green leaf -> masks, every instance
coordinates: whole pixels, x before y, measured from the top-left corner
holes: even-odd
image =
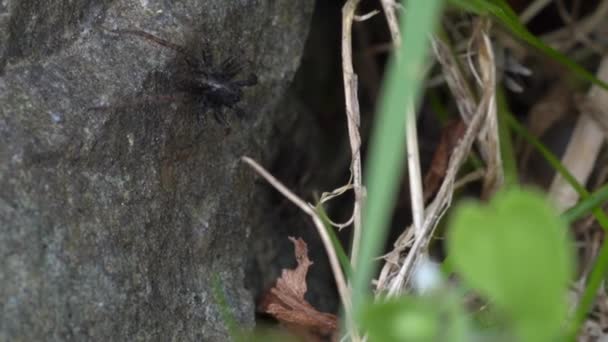
[[[601,80],[562,53],[552,48],[528,31],[526,27],[520,22],[518,16],[504,0],[449,0],[449,3],[463,10],[480,15],[491,15],[507,28],[517,37],[551,58],[568,68],[580,77],[601,87],[608,90],[608,83]]]
[[[432,297],[402,297],[374,303],[364,308],[361,319],[362,328],[367,332],[368,340],[372,342],[379,341],[383,342],[418,341],[444,341],[463,342],[471,339],[466,338],[470,331],[469,323],[456,298],[450,298],[446,295]]]
[[[566,224],[540,194],[520,189],[514,188],[497,195],[489,205],[484,206],[474,203],[468,203],[459,207],[455,213],[448,235],[447,247],[453,267],[462,276],[463,280],[493,302],[497,308],[504,311],[512,320],[516,332],[523,341],[549,341],[557,337],[567,313],[566,290],[573,273],[573,257],[572,246],[568,239]]]

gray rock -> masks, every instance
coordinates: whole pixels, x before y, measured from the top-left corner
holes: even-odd
[[[166,1],[160,0],[70,1],[0,0],[0,341],[32,340],[226,340],[228,335],[217,301],[225,297],[226,307],[241,327],[253,326],[253,297],[245,290],[244,271],[251,211],[255,209],[254,174],[238,161],[244,153],[256,157],[272,139],[270,135],[273,109],[297,68],[312,9],[312,1],[272,0],[196,0]],[[244,67],[234,79],[245,79],[250,72],[258,76],[258,85],[242,88],[243,95],[235,108],[200,104],[200,98],[180,94],[176,76],[185,65],[180,54],[141,37],[104,31],[100,26],[112,29],[141,29],[196,52],[204,49],[218,63],[231,56]],[[219,115],[231,123],[230,129],[212,119]],[[213,284],[219,284],[225,295],[218,296]],[[243,120],[234,115],[240,111],[245,114]]]

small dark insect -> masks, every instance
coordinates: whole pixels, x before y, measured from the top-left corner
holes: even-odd
[[[195,100],[199,108],[204,112],[212,110],[215,118],[219,123],[227,125],[223,112],[225,108],[234,109],[238,117],[244,117],[244,111],[237,106],[243,96],[243,88],[256,85],[258,81],[256,74],[251,74],[245,79],[234,79],[242,70],[242,66],[237,63],[234,58],[230,57],[224,60],[218,65],[214,65],[213,58],[205,45],[200,57],[195,56],[188,49],[160,38],[144,31],[127,29],[121,30],[113,30],[102,27],[106,31],[120,35],[131,35],[140,37],[175,51],[180,54],[184,63],[179,72],[168,76],[174,85],[176,92],[184,94]],[[155,98],[159,101],[173,101],[177,99],[176,93]]]

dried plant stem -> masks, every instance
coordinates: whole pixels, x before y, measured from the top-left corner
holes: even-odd
[[[422,235],[422,226],[424,218],[424,196],[420,163],[418,139],[416,121],[416,115],[412,104],[405,114],[406,118],[407,157],[408,165],[411,203],[414,231],[416,236]]]
[[[400,46],[401,42],[401,36],[399,28],[399,25],[395,11],[396,5],[394,0],[381,0],[382,7],[386,17],[394,46],[396,47]],[[397,49],[394,50],[397,51]]]
[[[416,238],[409,252],[402,264],[398,274],[387,285],[389,295],[395,295],[402,292],[417,264],[427,247],[437,223],[449,206],[451,202],[457,172],[469,153],[476,136],[487,117],[488,97],[485,97],[479,105],[477,112],[469,125],[465,134],[451,156],[447,172],[444,180],[433,202],[427,207],[427,211],[420,238]]]
[[[525,24],[527,23],[531,20],[547,6],[553,1],[551,0],[535,0],[524,10],[520,16],[520,18],[521,22]]]
[[[596,120],[597,116],[605,118],[608,117],[608,93],[597,85],[593,85],[590,90],[585,100],[588,102],[581,107],[587,107],[595,113],[583,112],[579,117],[562,160],[563,165],[568,169],[580,184],[585,184],[596,162],[601,146],[607,137],[600,124]],[[549,196],[560,210],[565,210],[573,206],[579,200],[579,195],[559,173],[555,177],[550,188]],[[597,75],[600,80],[608,80],[608,55],[602,59]]]
[[[489,116],[496,114],[495,94],[496,86],[496,77],[494,63],[494,57],[488,33],[489,25],[480,25],[475,42],[478,58],[477,65],[481,83],[479,87],[481,94],[481,100],[477,103],[468,87],[466,79],[457,67],[457,63],[451,58],[442,54],[451,52],[439,41],[434,41],[433,47],[438,58],[444,67],[444,72],[451,88],[457,99],[458,106],[464,119],[468,122],[467,131],[454,150],[450,158],[447,172],[440,188],[434,199],[425,210],[424,222],[419,234],[415,234],[413,244],[410,238],[404,238],[408,233],[408,229],[404,232],[394,250],[385,257],[386,261],[377,283],[377,293],[388,291],[389,296],[401,293],[405,288],[419,261],[423,259],[430,240],[437,223],[450,205],[458,170],[467,157],[476,138],[493,154],[498,145],[490,146],[480,133],[492,134],[493,128],[488,126]],[[406,256],[402,256],[403,251],[411,244]]]
[[[266,170],[251,158],[245,156],[241,159],[250,166],[272,186],[290,201],[301,209],[305,213],[311,217],[317,229],[329,259],[330,265],[332,269],[338,290],[345,312],[347,320],[351,322],[348,326],[352,327],[356,327],[352,322],[352,308],[350,291],[346,283],[345,277],[340,265],[336,252],[332,244],[331,239],[321,219],[315,211],[313,206],[305,202],[292,192]],[[352,340],[358,340],[357,334],[355,330],[351,331]]]
[[[355,15],[355,12],[360,0],[349,0],[344,6],[342,10],[342,62],[346,109],[349,137],[352,157],[351,169],[353,180],[353,186],[355,197],[355,201],[353,210],[354,224],[351,254],[351,264],[356,267],[360,246],[362,224],[361,215],[361,210],[363,203],[365,190],[362,184],[362,172],[360,151],[361,147],[361,139],[359,130],[360,122],[360,111],[357,93],[357,76],[354,71],[352,59],[352,26]]]
[[[486,171],[484,178],[483,185],[482,197],[486,199],[496,192],[502,185],[504,181],[504,173],[499,138],[496,95],[489,97],[487,122],[484,124],[478,137],[479,142],[484,147],[479,150],[485,151]],[[478,41],[479,65],[480,68],[488,68],[493,70],[481,70],[482,75],[487,75],[492,74],[495,67],[495,58],[489,36],[491,28],[491,22],[489,18],[479,19],[475,36]],[[491,85],[486,83],[489,80],[485,79],[479,87],[485,87]]]
[[[608,0],[602,0],[591,14],[580,20],[572,27],[568,26],[542,36],[542,40],[546,42],[553,47],[562,51],[569,49],[578,41],[579,37],[584,37],[594,31],[599,29],[605,22],[606,15],[608,15]],[[573,36],[573,30],[575,34]]]

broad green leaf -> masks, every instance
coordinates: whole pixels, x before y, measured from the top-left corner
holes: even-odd
[[[588,280],[587,284],[573,318],[571,319],[570,338],[573,341],[576,337],[577,333],[580,329],[593,305],[597,292],[608,272],[608,244],[604,243],[601,248]],[[528,142],[537,149],[544,158],[577,192],[583,201],[586,201],[590,195],[587,191],[561,163],[559,159],[511,115],[507,115],[506,120],[510,127]],[[591,210],[596,219],[604,231],[608,231],[608,217],[601,208],[596,208]],[[574,219],[572,211],[564,214],[565,219]]]
[[[445,341],[462,342],[470,340],[466,337],[471,331],[465,314],[460,307],[458,301],[453,298],[448,298],[446,294],[435,297],[410,297],[406,296],[372,304],[363,310],[361,320],[362,327],[366,332],[370,342],[431,341]]]
[[[520,22],[518,16],[504,0],[449,0],[449,3],[461,9],[480,15],[491,15],[510,30],[515,36],[536,48],[540,51],[568,68],[580,77],[601,87],[608,90],[608,83],[599,79],[571,59],[565,55],[547,45],[527,30],[525,26]]]
[[[494,303],[497,309],[503,310],[512,320],[516,333],[525,341],[549,341],[558,336],[567,311],[566,294],[567,287],[572,275],[573,263],[572,246],[568,239],[566,224],[540,194],[515,188],[496,195],[489,205],[470,203],[461,205],[455,212],[448,234],[447,248],[454,270],[461,275],[464,281]]]

